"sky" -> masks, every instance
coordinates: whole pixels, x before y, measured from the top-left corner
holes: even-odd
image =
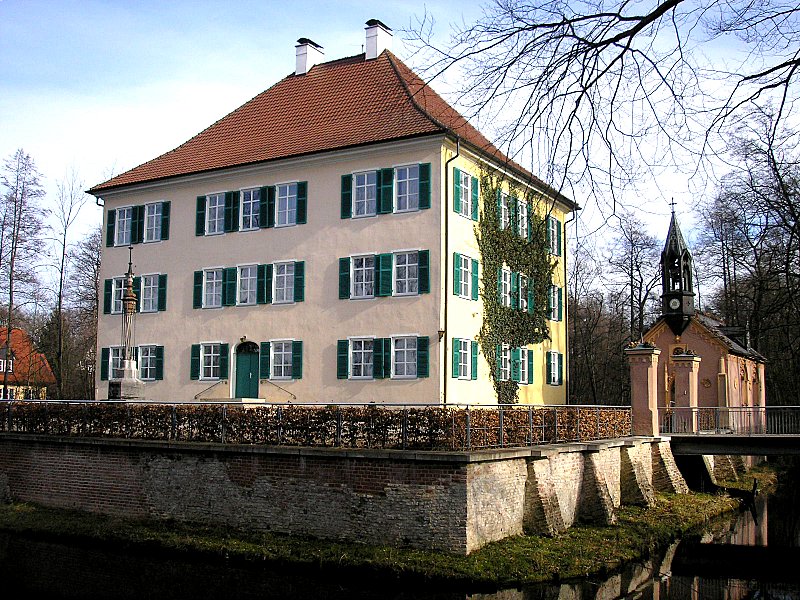
[[[0,0],[0,159],[5,159],[20,147],[30,154],[41,172],[46,192],[54,197],[57,183],[73,168],[88,188],[172,149],[293,71],[296,39],[306,36],[324,47],[326,61],[362,52],[365,21],[376,17],[395,30],[393,51],[404,60],[410,55],[399,30],[415,25],[425,11],[436,22],[434,33],[445,43],[453,23],[473,21],[482,14],[479,3],[436,0],[425,2],[326,2],[254,0],[209,1],[205,0],[105,0]],[[645,217],[654,227],[652,234],[665,236],[669,197],[684,195],[679,181],[674,193],[667,183],[654,190],[655,200]],[[91,200],[82,213],[72,239],[77,239],[102,222],[102,210]],[[592,218],[591,206],[580,217],[589,222]]]

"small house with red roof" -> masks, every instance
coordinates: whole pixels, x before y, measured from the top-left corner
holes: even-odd
[[[104,204],[106,240],[102,255],[103,300],[98,329],[97,398],[106,397],[106,381],[120,376],[122,289],[131,244],[136,275],[136,358],[148,399],[171,400],[238,398],[317,403],[348,402],[409,403],[497,402],[492,377],[519,383],[519,402],[566,404],[565,220],[577,205],[505,155],[391,52],[392,30],[376,19],[366,23],[365,53],[325,62],[323,48],[305,37],[297,40],[294,72],[178,147],[90,189]],[[556,270],[547,285],[547,336],[542,344],[498,344],[488,359],[478,346],[486,294],[496,294],[502,307],[529,313],[534,303],[533,282],[523,268],[506,265],[486,275],[475,234],[480,211],[496,211],[501,227],[514,230],[522,245],[531,239],[531,215],[546,217],[548,247]],[[490,191],[482,178],[489,172],[501,183]]]
[[[8,331],[6,327],[0,327],[0,336],[3,346],[0,350],[0,392],[3,398],[20,399],[45,399],[47,395],[47,387],[56,384],[54,375],[45,355],[37,351],[29,335],[21,329],[12,327],[9,347],[4,347]]]

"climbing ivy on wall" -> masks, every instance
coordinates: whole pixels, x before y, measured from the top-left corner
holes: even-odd
[[[481,174],[481,209],[475,229],[482,267],[481,290],[483,302],[483,321],[478,338],[481,349],[488,362],[495,391],[499,404],[515,404],[518,400],[518,383],[512,380],[499,380],[497,348],[499,344],[507,344],[512,348],[540,343],[549,337],[547,325],[548,311],[548,296],[555,264],[549,252],[546,217],[549,212],[546,199],[528,190],[523,190],[511,183],[508,192],[511,197],[528,204],[530,239],[523,239],[518,234],[515,218],[507,229],[501,229],[498,195],[505,180],[495,172],[485,171]],[[533,288],[533,308],[529,311],[503,306],[498,289],[498,277],[503,267],[529,277],[529,289]]]

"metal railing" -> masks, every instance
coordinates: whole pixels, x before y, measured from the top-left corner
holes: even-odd
[[[474,405],[278,404],[229,402],[135,403],[120,401],[6,401],[0,403],[0,431],[28,434],[262,445],[425,450],[472,450],[511,447],[524,447],[551,443],[578,442],[631,436],[631,407],[590,406]]]
[[[765,434],[780,435],[800,434],[800,406],[768,406],[764,407],[675,407],[659,409],[660,430],[662,434],[706,433],[725,433],[745,435]]]

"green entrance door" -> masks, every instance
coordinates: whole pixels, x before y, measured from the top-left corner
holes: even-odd
[[[237,348],[236,373],[236,385],[235,396],[239,398],[257,398],[259,382],[258,376],[259,358],[259,348],[255,343],[249,342],[241,343]]]

